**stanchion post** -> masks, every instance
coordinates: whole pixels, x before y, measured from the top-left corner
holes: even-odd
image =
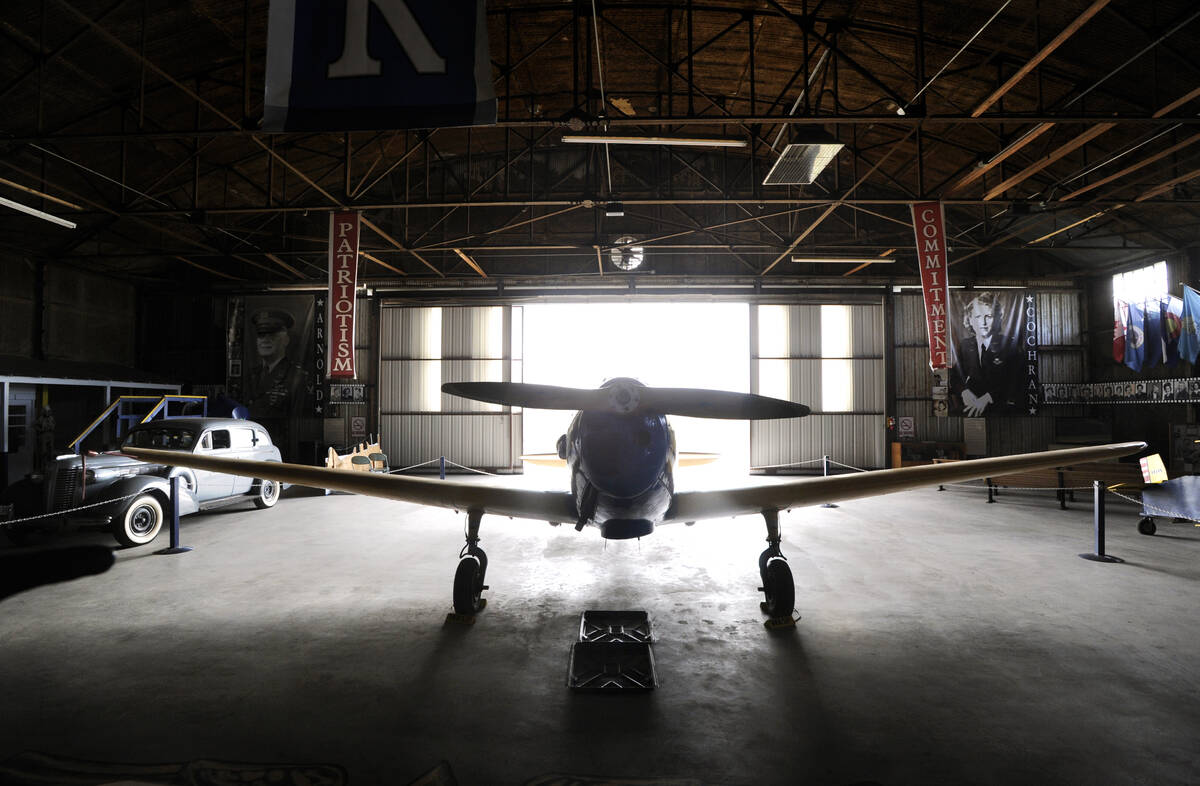
[[[170,498],[169,502],[171,523],[170,532],[170,544],[168,548],[157,550],[157,554],[177,554],[192,551],[191,547],[180,546],[179,525],[179,509],[180,475],[175,475],[170,478]]]
[[[822,460],[822,473],[825,478],[829,475],[829,468],[830,460],[828,455],[823,455]],[[826,508],[834,508],[839,507],[835,504],[831,503],[825,503],[820,506]]]
[[[439,476],[442,481],[446,478],[445,465],[446,460],[444,456],[441,456],[439,462]]]
[[[1098,480],[1093,480],[1093,513],[1095,536],[1095,553],[1080,554],[1079,557],[1092,561],[1112,563],[1120,563],[1124,560],[1105,553],[1105,521],[1104,494],[1106,490],[1104,483]]]
[[[984,479],[986,481],[988,493],[987,503],[992,505],[995,501],[994,496],[994,492],[993,488],[992,479],[989,477]]]

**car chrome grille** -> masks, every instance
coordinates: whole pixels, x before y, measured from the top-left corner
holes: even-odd
[[[53,493],[51,501],[51,510],[55,512],[69,509],[75,506],[76,499],[83,471],[81,467],[76,466],[60,469],[55,473]]]

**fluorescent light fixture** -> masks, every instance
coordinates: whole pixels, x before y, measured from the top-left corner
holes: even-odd
[[[0,204],[41,219],[64,227],[70,229],[75,229],[77,224],[50,214],[29,206],[13,201],[0,196]]]
[[[619,202],[610,202],[605,205],[604,210],[605,217],[621,217],[625,215],[625,211],[623,205]]]
[[[787,145],[763,181],[763,185],[800,185],[811,184],[834,158],[844,145],[823,129],[815,128],[801,130],[795,143]]]
[[[564,134],[561,141],[568,143],[593,144],[657,145],[701,147],[718,147],[743,148],[747,146],[746,140],[724,138],[695,138],[673,137],[633,136],[615,136]]]
[[[891,264],[895,260],[885,257],[792,257],[791,261],[795,263],[830,264]]]

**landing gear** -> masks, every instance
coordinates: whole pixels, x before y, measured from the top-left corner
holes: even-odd
[[[486,600],[481,597],[483,591],[489,588],[484,582],[488,563],[487,555],[478,545],[480,539],[478,534],[483,511],[471,510],[468,514],[466,545],[460,554],[460,560],[455,576],[453,588],[453,603],[455,613],[466,616],[473,616],[486,606]]]
[[[759,567],[762,584],[760,589],[764,594],[766,600],[759,605],[771,620],[784,619],[790,620],[795,604],[795,585],[790,569],[780,549],[781,537],[778,524],[778,511],[767,509],[762,511],[766,523],[768,548],[761,553],[759,559]]]

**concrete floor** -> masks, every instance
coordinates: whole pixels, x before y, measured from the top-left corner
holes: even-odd
[[[793,512],[782,518],[802,618],[795,630],[767,632],[758,609],[756,561],[765,533],[758,517],[663,528],[645,541],[603,543],[595,532],[487,517],[481,531],[490,557],[488,606],[473,627],[445,625],[462,519],[447,511],[352,496],[295,496],[264,512],[245,507],[185,518],[182,535],[196,551],[178,556],[153,555],[166,541],[123,551],[106,575],[35,589],[0,603],[0,760],[26,749],[115,762],[179,762],[202,758],[258,762],[311,762],[341,765],[355,784],[408,782],[445,759],[463,784],[517,784],[546,773],[687,778],[707,784],[814,783],[1195,783],[1200,777],[1199,528],[1161,522],[1156,538],[1137,535],[1133,506],[1110,506],[1108,549],[1126,564],[1097,564],[1075,556],[1092,548],[1090,501],[1063,512],[1044,494],[1011,494],[988,506],[977,491],[929,489]],[[641,695],[578,695],[564,688],[568,651],[587,608],[646,609],[652,617],[661,688]]]

